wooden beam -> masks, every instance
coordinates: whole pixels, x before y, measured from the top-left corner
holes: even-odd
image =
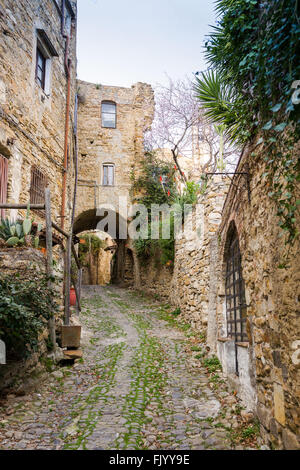
[[[56,224],[53,221],[52,223],[52,227],[63,235],[68,239],[71,236],[67,233]]]
[[[21,204],[17,204],[11,203],[12,204],[5,203],[7,204],[0,203],[0,209],[27,209],[28,205]],[[39,210],[45,210],[45,205],[39,204],[30,204],[29,207],[30,209]]]

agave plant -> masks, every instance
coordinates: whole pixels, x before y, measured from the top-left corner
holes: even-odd
[[[38,249],[39,243],[39,234],[42,228],[41,224],[38,224],[36,233],[35,235],[32,233],[33,223],[29,218],[29,207],[28,205],[26,217],[24,220],[18,220],[13,222],[8,219],[2,219],[0,226],[0,238],[5,241],[7,246],[13,247],[19,245],[33,246]]]

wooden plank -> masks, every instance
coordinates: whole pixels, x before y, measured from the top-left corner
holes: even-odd
[[[50,289],[52,287],[52,283],[51,278],[53,275],[53,265],[52,242],[52,234],[51,211],[51,198],[50,189],[46,187],[45,192],[45,209],[46,231],[46,237],[47,259],[47,274],[49,278],[47,283]],[[49,319],[48,326],[49,328],[50,338],[53,345],[53,351],[56,347],[55,317]]]

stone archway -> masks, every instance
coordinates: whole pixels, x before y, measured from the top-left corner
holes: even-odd
[[[125,282],[125,270],[127,277],[132,277],[134,280],[136,270],[133,262],[131,266],[132,272],[132,276],[128,271],[129,263],[126,270],[126,259],[127,247],[126,249],[127,240],[119,238],[119,226],[127,226],[127,222],[117,213],[113,213],[113,218],[116,222],[116,226],[107,224],[102,231],[106,233],[113,239],[117,246],[113,257],[111,261],[111,282],[121,284]],[[78,235],[83,232],[94,231],[99,228],[99,224],[107,215],[107,213],[101,216],[97,215],[96,209],[90,209],[80,213],[76,218],[74,222],[74,235]]]

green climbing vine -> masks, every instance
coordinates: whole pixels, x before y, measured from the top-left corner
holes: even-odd
[[[132,186],[131,190],[132,196],[137,201],[148,209],[148,230],[149,238],[141,237],[135,241],[135,248],[138,255],[141,259],[146,260],[151,257],[155,259],[157,264],[162,265],[172,266],[174,261],[175,249],[175,220],[179,213],[182,217],[184,205],[192,205],[196,204],[199,192],[204,189],[205,181],[202,187],[193,182],[186,182],[182,191],[180,188],[180,176],[178,170],[174,164],[160,160],[156,157],[155,153],[147,152],[141,164],[141,168],[138,176],[132,175]],[[151,208],[152,204],[156,204],[161,205],[165,204],[170,207],[175,204],[181,211],[171,211],[168,217],[164,219],[159,217],[156,221],[152,221],[151,216]],[[151,228],[154,224],[158,225],[159,238],[154,240],[151,236]],[[163,237],[164,232],[170,235],[168,238]]]
[[[216,7],[219,18],[217,25],[206,43],[207,57],[213,69],[204,81],[197,78],[196,89],[201,84],[202,95],[210,108],[210,118],[227,126],[227,132],[234,139],[244,144],[248,142],[260,144],[259,154],[264,156],[266,171],[263,176],[269,189],[268,194],[276,204],[279,224],[285,234],[285,242],[291,246],[299,235],[297,227],[297,218],[300,202],[297,195],[300,178],[300,161],[296,146],[299,139],[300,107],[300,87],[299,37],[300,33],[299,16],[299,0],[293,0],[217,0]],[[211,83],[211,95],[217,95],[213,106],[209,101],[208,88]],[[225,99],[220,99],[221,90]],[[255,151],[250,155],[255,158]]]

